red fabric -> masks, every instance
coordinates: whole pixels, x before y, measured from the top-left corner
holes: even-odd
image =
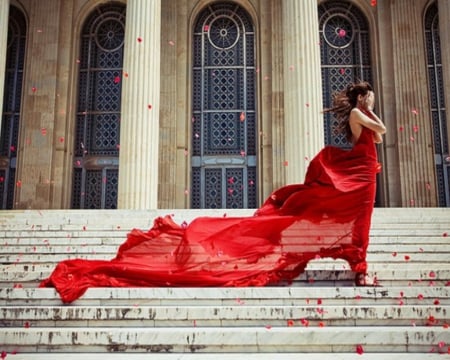
[[[40,287],[55,287],[64,302],[71,302],[81,296],[90,287],[128,287],[145,286],[156,287],[171,286],[199,287],[212,286],[261,286],[294,279],[303,271],[310,260],[321,257],[341,258],[348,261],[353,271],[366,272],[366,257],[376,184],[376,173],[380,171],[372,132],[364,128],[358,141],[350,152],[333,147],[326,147],[310,162],[304,184],[289,185],[276,190],[251,217],[199,217],[186,226],[176,224],[169,216],[157,218],[152,229],[146,232],[136,229],[132,230],[118,250],[117,256],[111,260],[67,260],[59,263],[49,278],[42,281]]]

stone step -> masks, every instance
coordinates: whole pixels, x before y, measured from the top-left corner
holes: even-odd
[[[397,299],[397,304],[376,305],[364,306],[360,304],[350,305],[323,305],[323,303],[307,305],[300,304],[287,306],[273,305],[248,305],[244,304],[231,306],[188,306],[181,304],[174,306],[115,306],[111,305],[99,306],[79,306],[75,307],[65,306],[5,306],[1,309],[0,323],[1,327],[22,327],[26,324],[32,327],[55,327],[59,328],[68,327],[225,327],[268,326],[272,327],[295,326],[309,326],[313,327],[340,326],[429,326],[431,316],[435,325],[450,326],[450,321],[447,316],[450,312],[450,300],[445,301],[447,306],[441,298],[438,305],[434,304],[435,299],[420,300],[412,299],[413,305],[403,305],[404,299]]]
[[[382,287],[397,286],[450,286],[450,273],[449,264],[442,264],[441,266],[431,265],[427,266],[414,264],[408,268],[401,267],[389,268],[382,264],[377,269],[372,263],[369,267],[369,275],[376,276]],[[296,278],[292,286],[313,286],[317,283],[328,286],[352,286],[355,274],[349,270],[338,270],[332,267],[329,268],[321,266],[320,269],[307,268],[300,276]],[[51,274],[51,270],[39,272],[31,271],[16,271],[12,268],[5,266],[0,274],[0,285],[4,287],[36,287],[40,282]],[[282,286],[287,284],[279,284]]]
[[[79,243],[79,241],[68,244],[57,242],[53,245],[47,244],[43,244],[39,241],[38,244],[34,245],[28,243],[24,244],[21,238],[18,242],[0,246],[0,254],[45,254],[49,255],[58,254],[69,254],[75,252],[79,254],[99,254],[103,253],[111,256],[115,256],[118,249],[117,245],[107,245],[97,246],[94,244]],[[392,255],[394,258],[403,254],[417,253],[420,254],[430,254],[434,253],[443,254],[450,254],[450,249],[449,244],[450,240],[445,240],[441,243],[433,243],[427,238],[427,242],[421,242],[418,244],[406,244],[380,243],[379,239],[372,240],[368,248],[369,255],[373,253]]]
[[[0,263],[5,264],[30,263],[49,263],[50,260],[53,263],[57,263],[63,260],[70,259],[86,259],[109,260],[115,257],[116,253],[114,252],[106,253],[100,252],[92,252],[88,253],[78,252],[78,248],[73,248],[71,253],[55,253],[23,252],[7,254],[0,253]],[[444,263],[450,259],[450,252],[438,253],[423,253],[419,252],[413,253],[401,251],[394,256],[390,253],[375,253],[368,251],[367,256],[367,261],[370,263],[382,262],[389,263],[419,262],[432,263]],[[161,255],[168,254],[161,245]],[[270,259],[266,260],[271,264]],[[264,263],[263,259],[260,263]]]
[[[266,327],[240,327],[238,332],[235,328],[217,327],[199,328],[195,327],[177,328],[150,328],[146,327],[110,328],[93,327],[85,328],[66,327],[62,329],[25,327],[0,328],[0,342],[4,351],[9,352],[20,349],[20,352],[150,352],[208,353],[221,352],[231,353],[235,352],[244,353],[266,352],[270,353],[309,352],[349,353],[355,352],[358,345],[363,347],[365,352],[377,352],[430,353],[430,351],[437,351],[450,342],[449,330],[442,327],[401,326],[321,327],[315,328],[300,326]]]
[[[362,351],[361,355],[357,353],[357,349],[351,353],[292,353],[286,354],[278,353],[275,355],[272,353],[260,353],[256,354],[246,353],[238,353],[230,354],[223,353],[217,354],[197,353],[191,354],[187,353],[181,354],[158,353],[144,354],[126,352],[126,360],[148,360],[151,356],[151,360],[251,360],[297,360],[305,358],[309,360],[378,360],[442,360],[450,358],[450,356],[444,356],[445,347],[437,349],[432,348],[428,354],[422,353],[388,353],[384,352],[378,353],[370,353],[364,352],[364,347],[359,351]],[[31,353],[25,354],[14,352],[11,360],[80,360],[105,360],[105,353],[52,353],[39,353],[35,354]],[[107,353],[108,360],[124,360],[124,353]]]
[[[80,298],[73,302],[70,306],[98,306],[102,305],[117,306],[234,306],[238,305],[257,306],[304,306],[311,305],[342,306],[349,305],[366,307],[372,305],[432,305],[436,300],[440,301],[437,306],[448,306],[450,299],[450,287],[435,286],[413,287],[349,287],[267,287],[237,288],[91,288]],[[52,288],[0,288],[0,306],[36,306],[63,305],[56,291]]]
[[[205,214],[204,210],[158,210],[152,211],[110,210],[16,210],[0,212],[0,327],[0,351],[17,360],[38,359],[97,359],[107,353],[108,358],[118,357],[136,360],[150,356],[154,359],[244,359],[298,359],[306,356],[310,359],[382,359],[411,360],[444,357],[449,354],[450,268],[449,257],[450,209],[374,209],[368,257],[370,274],[379,278],[382,288],[353,287],[353,274],[345,261],[326,259],[310,261],[306,271],[293,284],[259,288],[91,288],[79,299],[69,305],[63,305],[56,291],[50,288],[37,288],[38,282],[49,275],[58,261],[72,257],[112,259],[132,228],[149,229],[155,217],[173,213],[175,222],[189,221]],[[250,216],[254,210],[218,210],[207,211],[210,216]],[[363,346],[364,356],[357,354],[357,346]]]

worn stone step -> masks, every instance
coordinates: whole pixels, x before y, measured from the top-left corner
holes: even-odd
[[[119,248],[115,245],[105,245],[97,246],[93,244],[74,242],[73,241],[69,244],[54,242],[54,245],[39,243],[34,245],[32,244],[24,244],[21,240],[0,247],[0,254],[45,254],[49,255],[58,254],[68,254],[75,252],[79,254],[87,254],[104,253],[114,256]],[[382,244],[377,241],[370,242],[368,253],[387,254],[390,256],[415,253],[420,254],[430,254],[434,253],[443,254],[450,254],[449,240],[439,244],[426,242],[418,244],[396,244],[390,243],[386,244]]]
[[[232,360],[297,360],[305,358],[309,360],[403,360],[442,360],[450,358],[450,355],[446,356],[444,351],[447,351],[446,347],[434,349],[433,347],[428,354],[422,353],[417,354],[411,353],[388,353],[384,352],[376,353],[370,353],[364,352],[364,347],[361,347],[362,355],[358,354],[356,349],[351,353],[307,353],[291,353],[287,354],[259,353],[255,354],[245,353],[225,354],[227,353],[204,354],[198,353],[190,354],[150,353],[152,354],[126,353],[126,360]],[[81,360],[105,360],[105,353],[81,353],[77,354],[71,353],[61,353],[55,354],[49,353],[25,354],[14,352],[14,356],[10,356],[12,360]],[[124,353],[107,353],[108,360],[124,360]]]
[[[96,306],[100,305],[137,306],[224,306],[247,305],[272,306],[290,306],[319,304],[342,306],[347,305],[356,305],[360,306],[389,304],[398,305],[401,299],[404,305],[429,304],[438,298],[441,305],[448,305],[450,300],[450,287],[431,286],[417,287],[348,287],[263,287],[241,288],[90,288],[82,297],[71,304],[71,306]],[[0,288],[0,306],[24,305],[37,306],[61,305],[61,301],[54,288]]]
[[[348,353],[354,351],[357,346],[363,344],[365,352],[399,352],[428,353],[433,349],[439,348],[440,344],[448,344],[450,340],[450,331],[442,327],[385,326],[357,327],[323,327],[319,328],[287,326],[281,327],[268,327],[210,328],[144,328],[97,328],[99,327],[58,329],[52,328],[0,328],[0,341],[5,351],[10,352],[18,349],[22,352],[162,352],[200,352],[233,352],[248,353],[267,352],[271,353],[312,352]]]
[[[450,283],[450,271],[435,270],[429,269],[405,270],[403,269],[369,272],[369,275],[376,276],[382,289],[395,286],[412,287],[410,286],[420,287],[437,286],[448,287]],[[354,285],[354,273],[348,270],[307,270],[291,283],[280,283],[273,286],[309,287],[320,286],[334,287],[338,286],[343,287],[349,287]],[[6,288],[14,288],[18,287],[29,288],[34,288],[38,286],[41,280],[50,275],[50,271],[46,273],[23,272],[15,273],[0,273],[0,286]],[[431,279],[426,271],[433,271],[436,275]]]
[[[75,306],[4,306],[0,311],[0,325],[4,327],[21,327],[25,324],[34,327],[186,327],[194,326],[199,327],[281,326],[309,326],[313,327],[334,326],[412,326],[429,326],[431,317],[434,325],[441,324],[445,326],[450,326],[450,321],[447,316],[450,312],[450,301],[446,301],[447,305],[443,305],[444,299],[437,304],[433,303],[438,299],[422,299],[413,305],[403,305],[405,299],[399,298],[396,305],[324,305],[327,300],[309,305],[300,304],[287,306],[256,305],[212,306],[188,306],[181,304],[174,306]]]
[[[115,257],[115,252],[106,253],[99,250],[98,252],[82,253],[77,251],[77,248],[73,248],[72,253],[59,253],[49,254],[36,252],[16,253],[7,254],[3,253],[0,253],[0,263],[5,264],[18,263],[22,262],[27,263],[37,263],[41,262],[48,263],[49,261],[56,263],[68,259],[88,259],[109,260]],[[367,253],[367,261],[370,263],[375,262],[398,263],[410,262],[443,263],[450,259],[450,252],[438,253],[424,253],[418,252],[414,253],[404,252],[401,251],[394,256],[390,253],[382,253],[382,254],[370,252]],[[162,245],[160,255],[168,254],[168,252],[164,250],[164,246]],[[269,258],[267,261],[270,266],[273,260]]]

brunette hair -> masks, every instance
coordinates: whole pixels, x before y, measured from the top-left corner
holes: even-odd
[[[351,141],[352,135],[349,123],[349,118],[351,110],[357,106],[358,102],[358,96],[361,95],[365,96],[371,91],[373,91],[372,86],[368,82],[362,81],[357,83],[349,84],[347,88],[337,93],[333,94],[332,104],[331,108],[324,109],[325,113],[329,112],[334,113],[339,122],[338,128],[339,132],[343,133],[348,141]]]

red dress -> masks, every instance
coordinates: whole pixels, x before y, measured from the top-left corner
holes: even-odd
[[[199,217],[186,226],[176,224],[169,216],[156,218],[150,231],[133,230],[128,234],[127,239],[119,248],[116,257],[111,260],[67,260],[60,262],[49,277],[41,282],[40,287],[55,287],[64,302],[71,302],[80,297],[90,287],[153,287],[260,286],[293,280],[303,271],[311,259],[327,257],[346,259],[355,273],[367,271],[366,254],[376,186],[376,174],[379,170],[376,150],[371,129],[363,128],[360,138],[350,151],[329,146],[320,151],[309,165],[304,184],[289,185],[276,190],[251,217]]]

